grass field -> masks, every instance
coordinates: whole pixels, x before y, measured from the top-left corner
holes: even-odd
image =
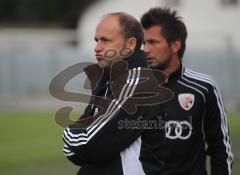
[[[17,175],[21,174],[26,175],[72,175],[76,174],[78,167],[71,164],[64,156],[62,152],[62,145],[63,145],[61,137],[63,129],[54,122],[54,113],[18,112],[7,113],[0,113],[0,175]],[[238,113],[229,113],[228,118],[233,149],[235,156],[233,171],[233,175],[239,175],[240,173],[240,112]]]

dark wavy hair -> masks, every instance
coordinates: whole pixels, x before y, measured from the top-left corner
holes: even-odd
[[[153,26],[158,25],[161,27],[162,34],[165,38],[167,41],[169,45],[173,42],[179,40],[181,41],[181,46],[178,52],[178,55],[181,60],[183,56],[186,46],[187,30],[185,25],[181,17],[177,16],[177,12],[168,8],[154,7],[156,8],[152,8],[144,14],[141,18],[141,22],[142,26],[144,29],[148,29]]]

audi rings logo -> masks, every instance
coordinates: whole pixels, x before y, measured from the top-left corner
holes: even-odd
[[[167,121],[165,125],[165,133],[167,138],[172,139],[180,139],[185,140],[189,138],[191,136],[192,132],[192,125],[187,121],[179,121],[169,120],[171,121]]]

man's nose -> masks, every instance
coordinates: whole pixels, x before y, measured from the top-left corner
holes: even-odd
[[[144,46],[144,51],[147,55],[150,54],[150,49],[147,43],[145,43]]]
[[[100,42],[98,41],[96,44],[95,48],[94,49],[95,52],[98,53],[96,52],[100,52],[104,49],[103,48]]]

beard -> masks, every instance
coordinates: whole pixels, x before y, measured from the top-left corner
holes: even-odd
[[[170,63],[172,59],[172,57],[170,54],[167,59],[163,62],[153,66],[150,65],[151,68],[157,69],[162,71],[169,67]]]

